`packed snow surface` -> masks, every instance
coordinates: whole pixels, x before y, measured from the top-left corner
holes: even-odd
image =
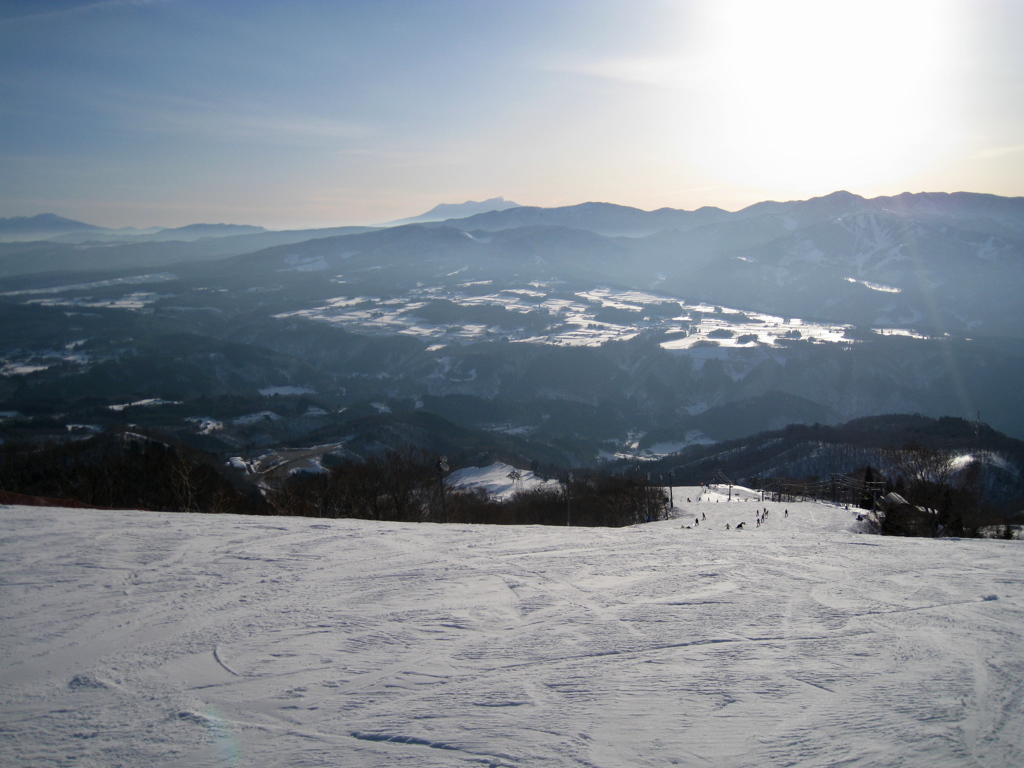
[[[852,511],[821,504],[726,501],[727,495],[675,488],[679,519],[623,529],[601,529],[374,523],[366,521],[0,507],[0,616],[0,763],[8,768],[59,766],[263,766],[752,766],[1021,766],[1024,760],[1024,544],[1011,541],[894,539],[858,534]],[[768,507],[770,516],[758,527],[754,511]]]

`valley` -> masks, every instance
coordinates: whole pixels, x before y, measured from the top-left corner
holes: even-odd
[[[23,273],[0,279],[0,434],[6,441],[83,434],[126,423],[158,429],[218,455],[253,459],[324,444],[355,455],[408,442],[439,450],[454,443],[512,461],[586,466],[616,458],[654,459],[688,445],[710,444],[792,424],[830,424],[893,412],[977,418],[1012,436],[1024,436],[1024,394],[1015,385],[1024,361],[1024,217],[1017,199],[954,195],[866,199],[840,193],[803,202],[760,204],[736,213],[717,210],[648,212],[600,203],[553,210],[516,207],[440,222],[334,232],[280,244],[286,233],[253,232],[183,240],[191,259],[130,268],[131,248],[169,247],[174,242],[96,243],[88,231],[75,243],[7,243],[0,270],[44,249],[75,249],[83,266],[112,258],[107,268],[67,268]],[[274,237],[280,242],[249,253],[232,254],[227,242]]]

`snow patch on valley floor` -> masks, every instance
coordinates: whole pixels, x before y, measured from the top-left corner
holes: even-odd
[[[419,287],[401,298],[342,296],[330,299],[324,305],[275,315],[279,319],[298,317],[338,324],[357,332],[402,334],[430,340],[429,350],[439,350],[447,344],[502,338],[515,342],[564,346],[599,346],[608,342],[631,340],[642,331],[656,329],[676,337],[661,343],[664,349],[686,352],[701,344],[727,348],[771,347],[782,341],[849,342],[844,335],[849,326],[822,324],[703,304],[687,304],[683,299],[666,294],[605,288],[578,292],[567,298],[553,285],[534,283],[528,288],[508,288],[482,295],[466,295],[437,286]],[[501,307],[509,312],[500,325],[491,326],[469,322],[431,324],[414,313],[439,297],[466,307]],[[598,320],[601,309],[626,310],[636,315],[635,320],[621,323]],[[539,328],[525,319],[538,308],[549,311],[547,328]],[[678,303],[681,313],[675,317],[662,316],[659,308]],[[462,286],[479,286],[476,281]]]
[[[244,415],[232,419],[232,424],[239,426],[250,426],[256,424],[267,422],[273,422],[280,421],[283,417],[272,411],[262,411]]]
[[[184,420],[193,424],[196,428],[199,434],[207,435],[224,428],[223,422],[209,417],[189,417]]]
[[[128,403],[109,405],[108,409],[115,411],[121,411],[131,407],[151,407],[165,405],[180,405],[183,401],[171,401],[160,398],[148,398]]]
[[[861,285],[874,291],[886,293],[901,293],[902,289],[868,281],[860,280],[848,277],[844,279],[848,282]]]

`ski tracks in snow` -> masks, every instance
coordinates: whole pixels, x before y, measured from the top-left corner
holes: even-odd
[[[6,533],[0,545],[4,599],[0,629],[0,763],[11,766],[363,766],[766,766],[1017,766],[1024,744],[1018,725],[1024,715],[1024,548],[1012,542],[896,540],[852,534],[852,513],[824,504],[780,505],[724,501],[686,504],[680,519],[707,518],[689,531],[670,521],[620,530],[390,524],[348,521],[13,508],[1,511]],[[773,513],[754,528],[754,512],[768,505]]]

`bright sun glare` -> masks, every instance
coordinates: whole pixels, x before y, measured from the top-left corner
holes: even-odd
[[[896,181],[941,160],[957,137],[956,105],[948,94],[955,23],[953,4],[945,0],[875,0],[841,5],[817,0],[789,0],[773,3],[723,2],[711,6],[697,98],[682,108],[704,110],[699,123],[706,126],[697,159],[707,170],[741,185],[791,189],[794,193],[829,188],[848,188]]]

